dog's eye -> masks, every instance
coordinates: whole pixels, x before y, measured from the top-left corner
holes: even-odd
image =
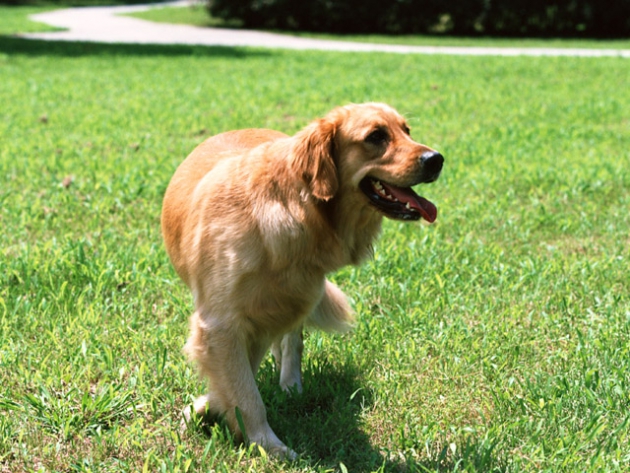
[[[389,139],[389,136],[385,130],[379,128],[373,131],[365,138],[365,142],[373,144],[378,145],[382,144]]]
[[[403,127],[402,127],[404,132],[408,135],[410,135],[410,128],[405,124],[404,123]]]

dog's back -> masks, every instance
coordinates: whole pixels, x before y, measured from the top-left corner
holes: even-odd
[[[181,257],[182,228],[190,208],[189,202],[196,187],[206,174],[213,169],[217,163],[235,151],[242,151],[254,148],[263,143],[286,137],[283,133],[274,130],[264,129],[244,129],[224,133],[210,137],[199,145],[180,165],[172,178],[164,196],[161,225],[166,248],[176,270],[182,279],[188,284],[188,278]]]

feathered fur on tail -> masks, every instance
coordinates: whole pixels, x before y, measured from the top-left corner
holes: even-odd
[[[354,324],[354,317],[345,295],[336,285],[326,279],[324,295],[316,308],[306,321],[307,325],[313,326],[326,331],[346,332],[352,329]]]

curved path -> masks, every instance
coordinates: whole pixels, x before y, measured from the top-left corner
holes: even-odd
[[[56,41],[81,41],[111,43],[174,44],[218,46],[243,46],[292,49],[330,50],[352,52],[364,52],[371,51],[410,54],[487,55],[502,56],[535,56],[630,57],[630,50],[585,49],[567,48],[545,48],[418,46],[376,44],[314,39],[258,31],[202,27],[159,23],[117,15],[166,6],[183,6],[189,4],[189,0],[179,0],[173,2],[156,4],[127,6],[70,8],[32,15],[31,19],[57,27],[66,28],[66,31],[25,34],[19,36],[27,38]]]

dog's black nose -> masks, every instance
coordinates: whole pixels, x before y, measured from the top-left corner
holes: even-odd
[[[443,164],[444,160],[443,156],[439,152],[433,151],[427,151],[420,156],[420,161],[422,166],[423,182],[431,182],[437,179],[442,169]]]

